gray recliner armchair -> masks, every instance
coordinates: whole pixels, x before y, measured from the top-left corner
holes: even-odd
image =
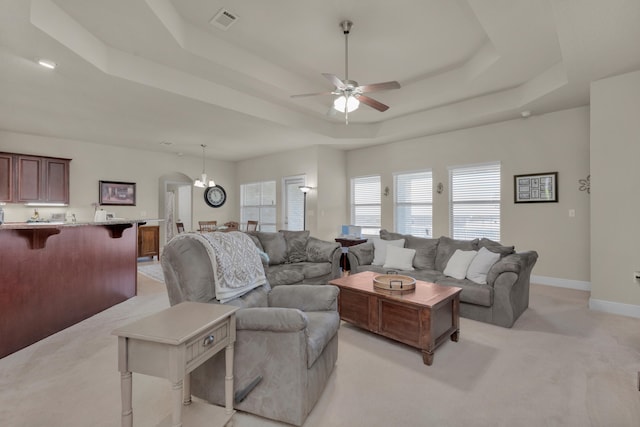
[[[300,426],[320,397],[337,359],[339,319],[337,308],[338,288],[333,286],[301,285],[282,286],[272,289],[266,284],[226,303],[241,307],[236,316],[237,337],[234,354],[234,391],[236,395],[235,409]],[[161,261],[171,306],[186,301],[217,303],[214,292],[214,276],[210,255],[211,248],[207,248],[203,239],[182,234],[165,245]],[[224,405],[224,355],[220,353],[191,373],[191,389],[193,395],[219,405]]]

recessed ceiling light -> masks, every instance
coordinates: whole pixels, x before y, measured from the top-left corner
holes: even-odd
[[[55,69],[57,65],[54,61],[49,60],[45,59],[39,59],[38,62],[38,64],[44,67],[51,69]]]
[[[527,118],[531,116],[531,111],[529,110],[525,110],[521,112],[521,116],[524,118]]]

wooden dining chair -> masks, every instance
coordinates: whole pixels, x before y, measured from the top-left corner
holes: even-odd
[[[217,221],[199,221],[199,231],[202,232],[212,232],[216,230],[217,226]]]
[[[183,233],[185,232],[184,223],[180,222],[176,222],[177,232],[179,233]]]
[[[246,231],[257,231],[258,221],[256,221],[248,220],[247,222]]]
[[[239,223],[235,221],[230,221],[224,224],[227,228],[226,231],[237,231],[239,228]]]

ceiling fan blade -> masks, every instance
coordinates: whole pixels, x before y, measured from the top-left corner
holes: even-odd
[[[346,87],[344,83],[336,76],[332,74],[326,73],[322,73],[322,75],[326,78],[338,89],[342,90],[346,89]]]
[[[358,88],[361,93],[365,93],[369,92],[389,90],[398,89],[402,86],[396,81],[389,81],[386,82],[371,84],[359,86]]]
[[[304,97],[312,96],[327,95],[331,95],[335,93],[331,91],[327,91],[325,92],[311,93],[303,94],[291,95],[291,98]]]
[[[361,95],[357,95],[356,97],[360,102],[365,104],[381,112],[387,111],[386,110],[390,107],[374,99],[367,96]]]

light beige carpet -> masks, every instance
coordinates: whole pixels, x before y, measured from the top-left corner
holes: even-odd
[[[323,395],[305,423],[308,427],[442,426],[577,426],[640,427],[640,394],[637,383],[637,373],[640,369],[640,320],[589,311],[586,307],[589,293],[541,286],[532,286],[530,307],[511,330],[461,318],[461,334],[459,343],[447,342],[437,350],[432,367],[423,365],[421,355],[415,350],[342,323],[338,362]],[[79,427],[120,425],[120,391],[116,360],[116,338],[110,334],[113,329],[169,306],[164,285],[139,274],[139,292],[138,296],[0,360],[0,427]],[[152,426],[170,412],[170,386],[167,381],[134,373],[134,426]],[[247,414],[235,413],[234,427],[282,425]]]
[[[138,273],[142,274],[150,278],[164,283],[164,275],[160,263],[156,261],[150,261],[146,262],[138,262],[137,267]]]

